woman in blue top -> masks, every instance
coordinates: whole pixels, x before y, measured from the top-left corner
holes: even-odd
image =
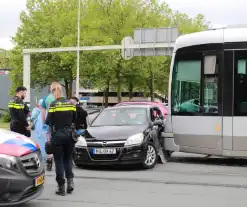
[[[42,120],[44,124],[45,122],[45,120],[47,116],[50,105],[55,99],[52,93],[51,93],[55,87],[60,83],[56,82],[53,82],[50,87],[48,95],[44,97],[41,105],[42,109]],[[50,171],[52,170],[53,160],[53,155],[47,155],[46,164],[47,162],[47,170]],[[49,127],[47,125],[43,124],[43,129],[45,133],[46,139],[46,141],[49,141],[51,137],[51,133]]]
[[[42,155],[44,161],[46,160],[46,156],[47,156],[45,151],[45,147],[46,137],[43,129],[43,125],[41,109],[41,105],[43,100],[41,99],[34,109],[33,110],[31,116],[31,120],[33,124],[32,130],[31,133],[34,140],[39,144]]]

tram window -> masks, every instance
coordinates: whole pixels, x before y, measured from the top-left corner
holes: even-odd
[[[216,77],[208,77],[204,78],[204,105],[203,109],[204,108],[203,112],[206,113],[218,113],[218,78]]]
[[[181,114],[186,115],[186,114],[190,115],[192,113],[198,113],[200,110],[200,101],[199,103],[200,97],[201,75],[201,61],[199,60],[180,60],[175,63],[175,66],[173,71],[173,75],[172,98],[172,113],[175,114]]]
[[[217,114],[218,112],[218,74],[219,64],[219,60],[216,55],[212,56],[205,56],[204,59],[204,75],[203,73],[204,81],[204,86],[203,91],[204,89],[203,106],[203,113],[213,114]]]
[[[247,116],[247,70],[247,51],[239,51],[235,52],[236,61],[235,65],[236,65],[235,71],[234,86],[234,115],[237,116]]]
[[[204,75],[211,74],[217,74],[218,72],[218,67],[217,67],[218,65],[216,64],[217,58],[216,56],[205,56],[204,59]]]
[[[237,74],[241,74],[246,75],[246,60],[238,60],[238,67]]]

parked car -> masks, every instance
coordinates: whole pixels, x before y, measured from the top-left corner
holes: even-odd
[[[161,145],[160,142],[161,133],[164,128],[164,117],[159,107],[151,105],[130,105],[126,106],[117,106],[104,109],[93,121],[86,131],[83,137],[80,137],[75,146],[75,153],[74,162],[76,166],[81,167],[85,165],[100,165],[107,164],[105,165],[124,164],[140,164],[147,169],[153,168],[156,164],[158,159],[158,150]]]
[[[168,107],[168,103],[163,103],[163,107],[164,105],[167,109]]]
[[[157,102],[140,101],[139,101],[132,101],[128,102],[122,102],[116,105],[117,106],[133,105],[148,105],[155,106],[159,107],[159,108],[163,114],[163,115],[166,119],[167,113],[168,115],[168,110],[163,103]]]
[[[43,190],[44,178],[44,166],[39,146],[30,139],[22,135],[6,130],[0,129],[0,187],[0,206],[13,205],[21,204],[31,200],[37,197],[41,194]]]

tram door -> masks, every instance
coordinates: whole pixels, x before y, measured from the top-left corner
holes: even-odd
[[[233,58],[234,63],[233,88],[234,96],[233,94],[234,99],[233,106],[233,117],[232,144],[232,148],[235,154],[239,156],[247,156],[247,50],[241,50],[239,51],[232,51],[233,54],[234,52],[234,60]]]
[[[234,51],[224,51],[224,67],[223,74],[222,74],[224,78],[223,81],[223,110],[223,141],[222,145],[223,151],[223,155],[228,155],[233,149],[233,119],[234,99],[233,93],[234,85],[234,56]]]
[[[176,144],[180,146],[180,151],[198,153],[214,154],[217,155],[222,153],[222,117],[221,112],[222,108],[220,104],[222,100],[220,82],[220,65],[222,58],[220,54],[208,53],[197,53],[178,56],[175,61],[175,65],[173,73],[172,90],[172,117],[173,133]]]

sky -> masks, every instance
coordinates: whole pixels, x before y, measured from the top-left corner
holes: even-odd
[[[226,25],[241,24],[247,24],[247,16],[246,12],[247,6],[247,0],[165,0],[173,10],[177,10],[181,12],[187,13],[189,16],[193,17],[200,13],[204,15],[208,21],[214,24],[222,24]],[[11,42],[11,37],[15,35],[16,31],[20,24],[19,17],[21,11],[25,9],[26,0],[0,0],[0,48],[11,49],[13,46]]]

